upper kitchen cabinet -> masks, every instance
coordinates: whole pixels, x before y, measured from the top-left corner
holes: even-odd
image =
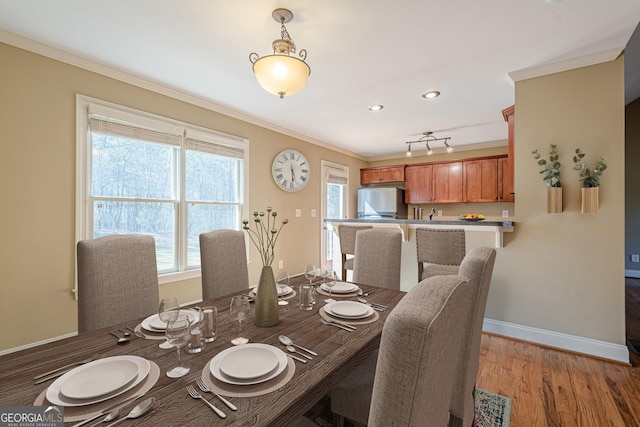
[[[405,165],[397,165],[391,166],[365,168],[360,170],[360,180],[362,185],[385,183],[401,182],[405,181]]]
[[[433,182],[433,164],[422,164],[420,165],[407,165],[405,172],[405,203],[410,204],[430,203],[434,201]]]
[[[433,202],[440,203],[455,203],[463,201],[463,169],[462,162],[453,162],[451,163],[439,163],[433,164],[433,192],[434,198]]]
[[[508,163],[508,156],[495,157],[463,161],[463,202],[509,202],[514,200],[513,195],[509,190],[513,178],[509,175]]]

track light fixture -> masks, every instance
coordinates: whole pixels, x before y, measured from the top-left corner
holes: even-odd
[[[443,141],[446,148],[447,153],[451,153],[455,150],[448,144],[448,140],[452,139],[449,137],[440,138],[436,138],[431,131],[423,132],[423,136],[419,140],[411,141],[405,141],[408,146],[407,152],[407,156],[411,156],[411,144],[418,143],[425,143],[427,150],[426,155],[432,155],[433,151],[429,145],[430,141],[431,143],[439,141]]]

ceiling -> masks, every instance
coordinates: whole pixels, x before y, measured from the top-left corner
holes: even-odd
[[[384,1],[380,0],[121,0],[100,1],[72,0],[0,0],[0,42],[15,36],[32,40],[187,94],[308,141],[330,145],[365,158],[373,158],[405,152],[405,141],[418,139],[423,131],[434,131],[436,137],[451,137],[450,144],[460,149],[505,143],[508,130],[500,111],[514,103],[514,86],[507,74],[613,49],[623,49],[640,20],[640,0],[461,0],[455,1],[409,0]],[[306,87],[297,94],[281,99],[262,90],[253,76],[248,53],[255,52],[262,56],[271,53],[271,42],[280,36],[280,28],[270,15],[276,7],[286,7],[294,13],[294,20],[285,26],[299,49],[308,50],[307,61],[312,71]],[[442,96],[428,101],[420,96],[428,90],[440,90]],[[384,104],[383,111],[368,111],[369,104]]]

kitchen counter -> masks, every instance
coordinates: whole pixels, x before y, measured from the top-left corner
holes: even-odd
[[[403,236],[403,241],[409,241],[416,228],[441,228],[446,229],[459,228],[469,231],[474,231],[491,232],[495,233],[495,248],[503,248],[503,232],[514,232],[515,222],[508,218],[502,218],[490,217],[479,221],[461,220],[456,217],[440,217],[434,216],[432,220],[402,219],[387,219],[383,218],[371,219],[325,219],[326,223],[335,228],[341,223],[358,224],[367,224],[379,228],[386,228],[399,229]]]

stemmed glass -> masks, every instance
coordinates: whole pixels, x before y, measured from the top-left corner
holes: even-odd
[[[337,276],[334,270],[326,270],[324,277],[324,283],[329,289],[329,298],[324,301],[327,303],[335,302],[336,301],[332,299],[332,289],[334,285],[335,287],[337,280]]]
[[[278,305],[284,306],[290,304],[284,300],[284,293],[287,286],[289,286],[289,276],[286,271],[282,271],[277,274],[276,281],[277,285],[280,289],[279,290],[280,300],[279,298]]]
[[[310,281],[309,282],[311,289],[312,304],[315,304],[315,289],[312,282],[317,276],[316,277],[317,274],[315,265],[306,265],[305,270],[305,278]]]
[[[247,319],[249,315],[250,307],[249,300],[247,296],[234,296],[231,300],[230,308],[231,318],[238,320],[239,326],[239,330],[238,337],[231,340],[232,345],[237,345],[246,344],[250,340],[247,338],[242,336],[242,322]]]
[[[180,307],[175,297],[170,297],[161,300],[159,305],[158,314],[159,319],[168,325],[171,322],[175,321],[179,315]],[[168,349],[173,347],[168,339],[159,345],[159,347],[164,349]]]
[[[173,368],[166,373],[169,378],[178,378],[184,376],[190,371],[190,367],[181,366],[181,354],[180,349],[187,344],[190,334],[190,324],[188,316],[184,315],[178,315],[176,319],[167,324],[165,334],[168,340],[177,350],[178,366]]]

